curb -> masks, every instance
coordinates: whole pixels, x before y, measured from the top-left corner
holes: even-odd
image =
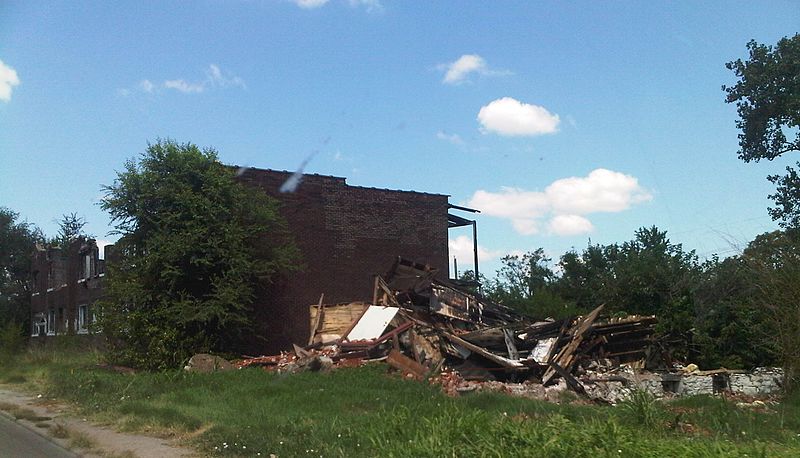
[[[9,413],[3,410],[0,410],[0,416],[4,417],[18,425],[23,427],[41,437],[56,446],[77,457],[81,457],[84,456],[66,447],[56,438],[46,433],[42,428],[38,428],[36,425],[26,420],[21,420]],[[50,420],[55,424],[54,418]]]

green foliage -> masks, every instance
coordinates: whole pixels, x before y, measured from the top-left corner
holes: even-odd
[[[19,221],[19,214],[8,209],[0,207],[0,328],[9,323],[15,323],[20,326],[22,336],[30,329],[30,298],[31,258],[36,243],[43,241],[42,233],[36,227],[24,221]]]
[[[757,298],[760,293],[756,282],[757,278],[748,262],[740,256],[733,256],[722,261],[713,259],[705,263],[700,283],[695,292],[696,303],[695,340],[699,353],[696,363],[705,368],[724,367],[735,369],[749,369],[777,364],[779,360],[774,338],[774,329],[770,322],[768,310],[758,304]]]
[[[503,304],[529,316],[543,319],[548,317],[558,319],[576,315],[580,312],[571,301],[566,301],[553,290],[553,283],[557,277],[550,266],[552,260],[546,256],[542,247],[520,255],[507,255],[501,259],[502,266],[493,280],[483,280],[485,295],[496,302]]]
[[[768,328],[771,333],[770,339],[786,372],[788,388],[794,388],[800,377],[800,354],[797,350],[800,346],[800,232],[796,231],[776,231],[760,235],[743,251],[742,258],[747,264],[752,276],[756,291],[752,297],[754,307],[764,312]]]
[[[734,72],[739,81],[733,86],[723,86],[723,90],[727,92],[726,103],[736,103],[739,116],[736,124],[739,129],[739,157],[746,162],[763,160],[772,160],[790,151],[800,151],[800,80],[797,76],[800,72],[800,33],[790,37],[781,38],[775,47],[757,43],[754,39],[748,43],[749,59],[743,61],[739,59],[727,63],[726,67]],[[798,227],[800,223],[800,182],[796,170],[787,166],[787,176],[774,175],[768,178],[778,185],[776,194],[770,196],[777,204],[769,213],[783,227]]]
[[[7,321],[0,329],[0,365],[8,363],[14,356],[24,349],[27,342],[24,332],[23,326],[13,321]]]
[[[692,354],[692,332],[694,317],[694,304],[693,291],[698,280],[699,266],[694,251],[684,252],[682,245],[671,243],[666,232],[654,227],[637,229],[634,240],[605,246],[589,245],[581,254],[571,251],[561,257],[560,263],[562,274],[555,284],[555,288],[565,300],[575,302],[579,310],[588,310],[605,303],[605,313],[612,314],[622,312],[627,314],[654,315],[659,316],[659,331],[676,356],[686,357]]]
[[[64,214],[58,224],[59,226],[59,232],[49,243],[52,245],[60,247],[65,249],[69,247],[71,243],[81,237],[90,238],[92,237],[86,234],[83,229],[88,222],[82,217],[78,217],[75,212],[68,214]]]
[[[164,140],[150,145],[138,161],[129,160],[112,185],[105,187],[106,195],[102,207],[109,212],[120,239],[115,247],[121,258],[110,265],[108,300],[104,301],[100,324],[109,342],[112,358],[121,363],[148,368],[177,367],[195,352],[230,350],[250,327],[249,308],[257,289],[277,275],[294,267],[298,252],[289,241],[285,223],[278,214],[277,202],[264,194],[235,182],[233,170],[219,163],[215,150]]]
[[[664,413],[655,397],[648,391],[641,389],[634,389],[631,393],[628,399],[624,400],[618,407],[625,413],[624,417],[628,420],[648,428],[656,428],[663,419]]]
[[[545,255],[542,247],[520,255],[506,255],[501,260],[503,265],[497,273],[497,283],[493,294],[504,302],[531,300],[538,291],[544,289],[552,282],[555,276],[549,265],[552,260]]]
[[[174,434],[187,433],[201,454],[216,456],[269,456],[368,456],[411,457],[457,456],[582,457],[607,456],[655,457],[666,456],[796,456],[800,452],[798,402],[790,398],[770,412],[751,412],[736,407],[734,403],[712,398],[686,399],[664,405],[646,398],[634,412],[622,407],[553,404],[495,393],[480,393],[454,398],[443,396],[439,388],[387,375],[383,365],[338,370],[327,374],[307,373],[288,375],[269,373],[257,369],[201,374],[172,371],[126,375],[97,369],[84,354],[71,363],[62,355],[50,354],[50,360],[39,358],[35,364],[17,366],[9,376],[24,376],[37,393],[74,402],[81,416],[115,425],[126,430]],[[682,430],[664,416],[671,410],[678,411],[681,424],[695,425],[693,430]]]

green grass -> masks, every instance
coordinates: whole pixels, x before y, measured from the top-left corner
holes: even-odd
[[[277,456],[378,456],[387,457],[452,456],[597,457],[620,456],[800,456],[800,398],[791,398],[770,412],[754,412],[718,398],[692,398],[664,404],[645,397],[617,407],[570,404],[560,405],[490,393],[477,393],[457,398],[445,397],[438,388],[388,375],[385,365],[336,370],[330,373],[274,374],[254,369],[198,375],[181,371],[125,375],[94,368],[98,355],[39,351],[20,357],[11,367],[0,369],[0,384],[25,379],[24,387],[48,397],[74,402],[80,415],[116,425],[123,429],[183,438],[206,455]]]

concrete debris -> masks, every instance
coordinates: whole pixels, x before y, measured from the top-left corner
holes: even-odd
[[[389,273],[375,278],[372,303],[323,304],[323,299],[310,307],[310,328],[309,345],[276,355],[246,358],[236,363],[236,367],[260,366],[276,372],[320,371],[380,361],[407,377],[440,385],[444,392],[453,396],[476,391],[493,391],[556,402],[577,397],[564,394],[569,391],[594,401],[615,404],[624,400],[636,389],[647,390],[658,398],[682,395],[730,393],[765,396],[780,390],[783,373],[775,369],[764,369],[748,373],[723,369],[702,372],[695,364],[681,365],[661,349],[655,337],[656,316],[603,317],[603,304],[586,315],[564,319],[538,321],[495,303],[468,289],[440,279],[436,269],[398,258]]]

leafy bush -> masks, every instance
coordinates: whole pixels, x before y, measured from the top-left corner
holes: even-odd
[[[26,344],[27,339],[23,335],[23,330],[22,325],[12,321],[10,321],[0,328],[0,362],[10,359],[22,350]]]

